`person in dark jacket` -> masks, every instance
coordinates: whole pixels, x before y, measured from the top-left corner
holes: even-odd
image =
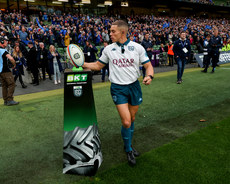
[[[149,33],[145,34],[144,38],[141,44],[145,49],[147,53],[148,57],[150,61],[152,60],[153,50],[153,44],[151,40],[149,38],[149,34],[147,34]],[[145,76],[146,71],[144,67],[142,67],[143,79]]]
[[[108,77],[109,75],[109,64],[106,64],[105,67],[102,68],[102,78],[101,76],[102,82],[105,82],[106,69],[108,73]],[[99,57],[101,57],[103,51],[106,46],[108,46],[108,42],[106,41],[103,42],[104,46],[100,51]]]
[[[220,50],[222,46],[222,42],[221,38],[218,34],[218,28],[215,27],[214,30],[214,35],[211,37],[210,42],[211,49],[210,54],[210,56],[212,60],[212,68],[213,66],[212,73],[216,72],[215,71],[215,67],[216,69],[217,64],[219,61]]]
[[[29,49],[30,49],[27,56],[27,62],[28,70],[31,71],[32,74],[34,79],[32,83],[35,86],[39,85],[39,80],[38,76],[39,72],[38,68],[37,53],[36,48],[34,47],[32,42],[29,42],[28,45]]]
[[[180,33],[180,37],[174,44],[173,50],[175,58],[177,61],[178,68],[177,69],[177,84],[181,84],[182,82],[182,78],[185,66],[185,65],[188,61],[191,52],[191,48],[190,41],[186,39],[186,33],[187,32],[183,31]]]
[[[9,33],[8,37],[12,44],[13,46],[14,44],[14,42],[17,41],[19,36],[18,35],[15,31],[16,30],[12,29],[11,33]]]
[[[46,71],[49,75],[49,79],[52,80],[51,77],[51,75],[49,71],[49,67],[47,55],[48,55],[48,51],[45,49],[44,44],[45,43],[41,42],[39,44],[40,49],[37,52],[37,58],[39,65],[39,66],[42,70],[43,78],[43,80],[46,80],[46,75],[45,77]]]
[[[20,50],[21,51],[23,56],[26,58],[27,58],[28,52],[28,50],[26,48],[24,43],[20,42],[20,40],[16,40],[18,41],[15,41],[15,46],[19,46]]]
[[[202,70],[202,72],[207,73],[207,69],[208,69],[210,62],[210,58],[211,60],[210,55],[211,48],[210,43],[210,35],[207,35],[207,36],[204,42],[203,47],[203,55],[204,53],[203,61],[203,65],[205,66],[202,66],[206,69]]]
[[[166,52],[163,42],[162,44],[161,42],[159,50],[160,52],[161,53]]]
[[[201,39],[199,38],[201,37],[197,37],[197,42],[195,43],[197,47],[198,52],[199,54],[204,52],[203,48],[203,44]]]
[[[63,70],[60,60],[61,57],[59,53],[58,53],[53,45],[50,45],[49,49],[48,56],[50,71],[51,74],[54,74],[54,84],[62,83],[61,82],[61,71],[63,71]]]
[[[15,46],[13,52],[13,54],[12,55],[16,63],[16,68],[13,69],[13,70],[14,79],[15,83],[18,77],[21,84],[22,88],[26,88],[27,87],[24,83],[22,79],[22,75],[24,75],[24,73],[23,66],[27,66],[26,63],[24,56],[23,56],[21,51],[20,50],[19,46]]]
[[[95,62],[96,60],[96,54],[98,51],[98,49],[94,46],[92,45],[90,41],[86,41],[86,45],[83,50],[83,52],[85,56],[85,62]]]

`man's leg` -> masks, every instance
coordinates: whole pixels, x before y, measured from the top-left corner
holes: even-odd
[[[132,151],[131,144],[131,128],[130,130],[131,122],[131,115],[129,110],[128,103],[124,104],[116,105],[117,109],[121,119],[122,125],[122,135],[124,142],[126,150],[126,152]],[[125,140],[124,138],[125,136]]]
[[[216,72],[215,71],[215,67],[216,69],[217,64],[219,61],[219,54],[218,53],[214,53],[212,59],[212,68],[213,66],[212,73]]]
[[[182,79],[182,75],[183,77],[184,69],[187,61],[188,60],[184,58],[182,61],[182,65],[181,76],[181,81]]]
[[[0,78],[2,86],[2,95],[4,102],[4,103],[8,101],[8,95],[7,97],[8,90],[7,83],[5,79],[5,73],[1,74],[0,73],[1,77]]]
[[[39,80],[38,73],[39,73],[38,69],[34,69],[34,71],[32,72],[34,79],[34,81],[35,85],[39,85]]]
[[[203,59],[205,61],[203,61],[205,68],[205,69],[201,71],[205,73],[206,73],[208,69],[210,62],[210,56],[206,55],[205,55]]]
[[[49,63],[47,63],[46,66],[46,72],[48,73],[50,81],[51,79],[52,81],[51,73],[49,65]]]
[[[169,61],[169,66],[173,66],[172,57],[172,55],[168,55]]]
[[[20,103],[13,100],[13,95],[15,88],[15,83],[14,78],[11,72],[8,72],[3,74],[5,75],[4,78],[5,81],[3,81],[7,84],[5,84],[6,89],[5,89],[6,91],[4,92],[7,92],[7,100],[8,101],[4,101],[4,104],[8,106],[15,105],[19,104]],[[5,100],[5,96],[4,99]]]
[[[131,133],[131,147],[133,151],[134,156],[137,157],[141,154],[132,146],[132,140],[134,132],[134,126],[135,116],[137,112],[139,107],[138,105],[134,106],[133,106],[129,104],[129,109],[131,116],[131,127],[130,125]]]
[[[138,110],[139,106],[137,105],[138,106],[133,106],[129,104],[130,105],[128,105],[131,116],[131,127],[130,125],[131,129],[131,142],[132,140],[132,139],[134,131],[134,126],[135,116]]]
[[[131,114],[129,108],[128,103],[124,104],[116,105],[117,109],[121,119],[122,125],[121,130],[121,134],[124,142],[125,150],[126,151],[129,164],[133,166],[136,164],[136,161],[132,151],[131,144]]]
[[[15,83],[18,77],[17,73],[14,77],[14,78]]]
[[[181,80],[182,74],[182,60],[179,58],[177,58],[177,66],[178,64],[177,71],[177,81],[179,82]]]
[[[7,100],[9,101],[13,101],[13,96],[15,88],[15,83],[14,78],[11,72],[9,72],[5,73],[6,77],[5,78],[7,85],[8,89],[7,94]]]
[[[46,74],[45,76],[46,69],[45,71],[46,68],[44,64],[42,67],[42,70],[43,80],[46,80]]]

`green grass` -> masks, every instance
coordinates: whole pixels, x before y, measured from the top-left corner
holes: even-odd
[[[128,164],[122,164],[99,174],[93,178],[88,178],[80,182],[80,184],[86,184],[90,183],[99,184],[105,184],[109,183],[111,184],[132,183],[155,184],[159,183],[162,184],[196,184],[204,184],[208,183],[219,184],[227,184],[230,180],[230,169],[229,165],[230,161],[230,141],[229,137],[230,131],[230,117],[220,122],[212,124],[206,128],[202,129],[197,132],[177,140],[144,154],[137,159],[137,165],[133,168],[129,167]]]
[[[226,2],[229,0],[215,0],[214,3],[216,5],[226,5]]]
[[[229,71],[218,68],[216,74],[204,74],[197,70],[185,73],[183,78],[184,82],[182,85],[177,85],[175,72],[156,75],[156,79],[152,82],[151,86],[142,86],[143,96],[144,101],[140,108],[136,118],[134,141],[134,145],[141,153],[145,153],[207,126],[212,123],[219,121],[230,115],[230,98],[229,93],[230,89],[229,76]],[[85,177],[62,174],[62,155],[63,133],[63,95],[52,93],[53,96],[43,96],[39,94],[34,94],[34,99],[28,95],[23,97],[30,100],[24,100],[20,97],[15,97],[21,101],[20,105],[10,107],[0,106],[0,121],[1,125],[0,134],[0,183],[8,184],[9,183],[37,183],[45,183],[49,184],[56,183],[73,183]],[[110,96],[109,88],[109,84],[104,84],[94,88],[94,93],[100,137],[102,144],[103,162],[98,173],[99,174],[122,163],[126,163],[126,157],[123,151],[123,146],[120,134],[120,120]],[[198,121],[204,117],[207,121],[203,123]],[[223,66],[230,68],[227,64]]]

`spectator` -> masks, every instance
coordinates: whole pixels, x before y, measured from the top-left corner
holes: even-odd
[[[77,43],[77,38],[78,38],[76,30],[76,28],[74,28],[72,32],[70,34],[71,39],[70,42],[73,43]]]
[[[27,62],[28,70],[31,71],[31,72],[33,76],[33,80],[32,85],[33,83],[35,87],[36,86],[39,85],[38,70],[37,52],[35,47],[34,47],[32,42],[30,42],[28,43],[29,51],[27,57]]]
[[[98,49],[94,46],[92,45],[90,41],[86,41],[85,48],[84,46],[83,52],[85,56],[85,61],[88,62],[95,62],[96,60],[96,54],[98,51]]]
[[[103,43],[108,42],[109,44],[110,38],[109,40],[108,30],[104,30],[104,32],[102,32],[102,37],[103,41],[106,41]]]
[[[23,26],[21,31],[19,31],[19,37],[22,42],[26,45],[28,44],[28,33],[26,31],[25,26],[24,28]]]
[[[18,38],[19,37],[17,33],[16,33],[14,29],[13,30],[12,28],[11,33],[10,32],[8,36],[9,40],[9,42],[10,40],[13,45],[14,45],[14,43]]]
[[[64,41],[66,48],[70,43],[70,38],[71,40],[69,33],[70,33],[70,29],[69,31],[68,29],[64,37]]]
[[[20,42],[20,40],[19,38],[16,42],[15,40],[15,46],[19,46],[20,51],[21,51],[23,56],[27,59],[28,53],[28,52],[24,43]]]
[[[59,53],[58,53],[53,45],[50,45],[48,55],[49,62],[50,66],[49,65],[50,69],[50,73],[53,74],[54,74],[54,83],[55,85],[59,83],[60,85],[61,81],[61,71],[63,71],[62,66],[60,60],[61,57]]]
[[[23,56],[21,51],[20,50],[19,46],[15,46],[13,51],[12,55],[16,63],[16,67],[13,70],[14,79],[15,83],[18,77],[21,84],[22,88],[26,88],[27,87],[24,83],[22,79],[22,75],[24,75],[24,71],[23,66],[27,67],[26,66],[26,62],[24,57]]]
[[[55,37],[52,30],[49,30],[48,37],[48,44],[50,45],[54,45],[55,41]]]
[[[46,72],[48,73],[50,81],[51,79],[52,81],[51,74],[49,69],[48,58],[48,51],[45,49],[44,44],[43,42],[40,42],[39,45],[40,48],[38,49],[37,54],[37,58],[39,66],[42,70],[43,78],[43,80],[46,80]]]
[[[223,44],[222,51],[230,51],[230,40],[229,38],[226,44]]]
[[[159,50],[161,54],[162,53],[165,52],[165,48],[163,42],[160,46]]]
[[[144,38],[141,44],[144,48],[147,53],[147,55],[150,61],[152,60],[153,50],[153,44],[152,42],[149,38],[149,34],[147,34],[149,33],[145,34]],[[145,76],[145,74],[146,72],[144,67],[142,67],[143,79]]]
[[[97,31],[97,32],[95,36],[95,45],[98,46],[101,42],[101,38],[100,31]]]
[[[102,77],[101,78],[102,82],[105,82],[105,78],[106,72],[107,71],[109,77],[109,64],[106,64],[102,69]],[[108,46],[108,42],[106,41],[103,42],[104,46],[101,50],[99,56],[100,58],[101,56],[103,51],[106,46]]]
[[[28,40],[28,41],[32,41],[30,42],[34,43],[34,34],[32,30],[33,29],[29,29]]]
[[[210,44],[210,35],[207,35],[205,42],[204,40],[203,49],[203,55],[204,53],[203,61],[203,65],[205,65],[202,67],[206,69],[202,70],[202,72],[207,73],[207,70],[209,66],[211,57],[210,56],[211,47]]]
[[[169,42],[174,40],[171,39],[173,39],[173,35],[171,31],[168,36],[168,40]]]
[[[85,44],[86,39],[86,35],[84,31],[80,33],[78,37],[78,43],[80,46],[84,46]]]
[[[174,63],[174,58],[173,60],[174,56],[173,47],[172,41],[169,41],[168,50],[169,65],[169,66],[173,67]]]
[[[40,48],[39,45],[39,40],[37,38],[34,43],[34,46],[37,52]]]

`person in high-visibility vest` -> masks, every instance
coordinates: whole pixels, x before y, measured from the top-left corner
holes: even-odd
[[[222,51],[230,51],[230,38],[225,45],[224,44],[221,50]]]
[[[170,66],[172,66],[173,68],[174,62],[173,56],[174,58],[173,46],[172,41],[169,41],[168,50],[169,65]]]

